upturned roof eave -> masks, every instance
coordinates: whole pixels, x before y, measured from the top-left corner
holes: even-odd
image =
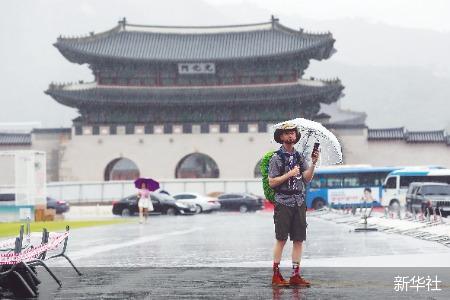
[[[132,89],[121,89],[121,92],[129,93],[129,97],[153,97],[155,96],[171,98],[179,98],[183,100],[161,100],[157,101],[147,100],[137,100],[127,101],[112,99],[93,99],[99,95],[83,96],[92,99],[84,99],[80,97],[80,93],[92,90],[101,94],[104,92],[106,96],[111,96],[107,93],[112,91],[107,88],[95,88],[80,90],[69,90],[53,89],[49,88],[45,93],[49,95],[61,104],[76,108],[78,108],[82,105],[100,105],[104,104],[113,105],[119,105],[132,103],[137,105],[166,104],[171,105],[186,104],[185,97],[205,97],[197,101],[189,101],[189,105],[200,104],[215,104],[226,103],[235,101],[242,102],[275,102],[280,99],[286,100],[296,98],[312,97],[312,98],[324,95],[329,95],[322,98],[321,103],[331,103],[338,100],[344,88],[339,81],[320,87],[313,87],[309,86],[310,90],[303,93],[293,90],[288,91],[285,95],[274,89],[272,93],[277,94],[273,99],[266,95],[267,100],[259,97],[251,97],[246,93],[245,89],[240,91],[228,100],[228,97],[222,98],[216,101],[211,101],[207,98],[215,98],[222,92],[237,92],[231,88],[225,91],[225,89],[203,94],[197,94],[200,90],[190,89],[190,94],[186,95],[184,90],[177,90],[178,93],[170,94],[171,90],[165,91],[170,93],[165,95],[157,94],[143,94],[136,95]],[[154,89],[155,93],[162,90]],[[283,89],[283,86],[274,87]],[[146,92],[153,90],[147,88]],[[204,89],[203,92],[208,91]],[[268,91],[270,94],[272,91]]]
[[[326,38],[332,39],[332,34],[329,32],[317,33],[305,32],[303,28],[296,30],[281,24],[278,19],[273,19],[269,22],[267,22],[218,26],[174,26],[152,25],[129,24],[124,20],[119,21],[117,25],[110,29],[102,32],[96,33],[91,32],[89,35],[78,37],[58,37],[57,42],[84,42],[91,41],[110,36],[119,32],[145,32],[170,35],[184,35],[188,34],[193,35],[210,35],[227,34],[235,32],[248,32],[275,30],[292,35],[302,36],[306,36],[319,39]],[[219,32],[215,31],[208,31],[208,29],[219,29],[223,30]],[[181,30],[179,32],[175,31],[168,32],[167,29]],[[196,32],[189,32],[185,29],[194,29]],[[243,30],[236,31],[235,28],[242,28]],[[154,30],[145,30],[151,28]],[[202,32],[197,30],[205,30]]]
[[[84,64],[84,63],[91,64],[98,60],[127,61],[145,63],[172,63],[183,62],[187,63],[202,62],[225,62],[249,60],[255,61],[260,60],[266,60],[276,58],[288,58],[302,55],[303,53],[309,59],[322,60],[330,58],[335,53],[334,40],[330,41],[326,41],[321,44],[312,46],[308,48],[298,49],[292,51],[288,51],[263,55],[236,56],[209,58],[175,58],[171,59],[165,58],[147,58],[125,57],[110,55],[104,55],[82,51],[66,45],[55,43],[53,44],[67,60],[73,63]],[[325,47],[328,48],[324,56],[315,55],[315,52],[320,50]]]
[[[110,90],[127,90],[131,91],[142,90],[152,91],[165,90],[225,90],[239,90],[252,89],[256,90],[264,88],[268,89],[273,88],[278,88],[307,87],[320,88],[328,86],[342,86],[340,79],[337,78],[333,79],[314,79],[314,80],[302,78],[296,81],[287,82],[265,83],[245,84],[223,85],[217,85],[209,86],[211,85],[183,86],[130,86],[108,85],[99,85],[96,81],[90,82],[72,84],[74,83],[64,84],[52,83],[45,92],[46,93],[59,90],[68,91],[77,91],[97,89]]]

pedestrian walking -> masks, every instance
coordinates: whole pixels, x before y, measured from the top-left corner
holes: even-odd
[[[139,201],[138,199],[139,217],[139,223],[147,222],[148,217],[148,213],[149,211],[153,211],[153,206],[151,201],[150,192],[145,182],[142,182],[141,185],[140,189],[138,191],[138,195]]]

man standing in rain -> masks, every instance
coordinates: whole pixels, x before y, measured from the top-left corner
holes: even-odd
[[[294,145],[300,140],[300,134],[295,124],[286,122],[276,129],[274,135],[275,141],[281,144],[280,150],[275,153],[270,160],[269,165],[269,186],[275,190],[275,200],[274,219],[276,240],[273,253],[273,271],[272,284],[275,286],[285,286],[289,285],[298,286],[310,286],[310,283],[300,276],[300,263],[303,247],[303,243],[306,239],[306,214],[305,191],[304,185],[313,179],[315,166],[319,157],[319,150],[314,150],[311,155],[312,161],[311,167],[309,166],[304,156],[295,150]],[[287,241],[288,235],[293,243],[292,256],[292,275],[289,281],[284,279],[281,274],[279,268],[283,249]]]

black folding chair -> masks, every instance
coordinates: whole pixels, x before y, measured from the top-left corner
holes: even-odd
[[[44,262],[47,252],[48,251],[44,251],[34,260],[28,262],[25,264],[29,267],[43,266],[46,270],[51,276],[58,284],[61,288],[62,284],[61,282],[55,275]],[[43,230],[42,237],[41,245],[45,245],[48,243],[49,235],[48,231],[44,228]]]
[[[14,264],[8,265],[0,265],[0,285],[13,293],[15,297],[37,297],[37,285],[41,281],[36,281],[36,277],[33,271],[28,268],[23,262],[19,262]],[[15,245],[14,254],[19,254],[22,250],[22,240],[19,236],[15,241]]]
[[[54,259],[55,258],[62,257],[66,259],[77,273],[80,276],[82,276],[82,274],[76,267],[70,259],[66,254],[67,247],[69,236],[70,235],[67,235],[64,240],[63,248],[62,248],[61,252],[55,255],[53,255],[47,258],[46,260]],[[66,227],[66,231],[67,233],[70,229],[69,225],[67,225]]]

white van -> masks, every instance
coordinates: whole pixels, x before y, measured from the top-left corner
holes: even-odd
[[[437,182],[450,183],[450,169],[415,168],[406,168],[391,172],[386,178],[383,187],[381,203],[382,206],[388,206],[392,209],[397,209],[406,205],[406,193],[410,183],[415,182]]]

